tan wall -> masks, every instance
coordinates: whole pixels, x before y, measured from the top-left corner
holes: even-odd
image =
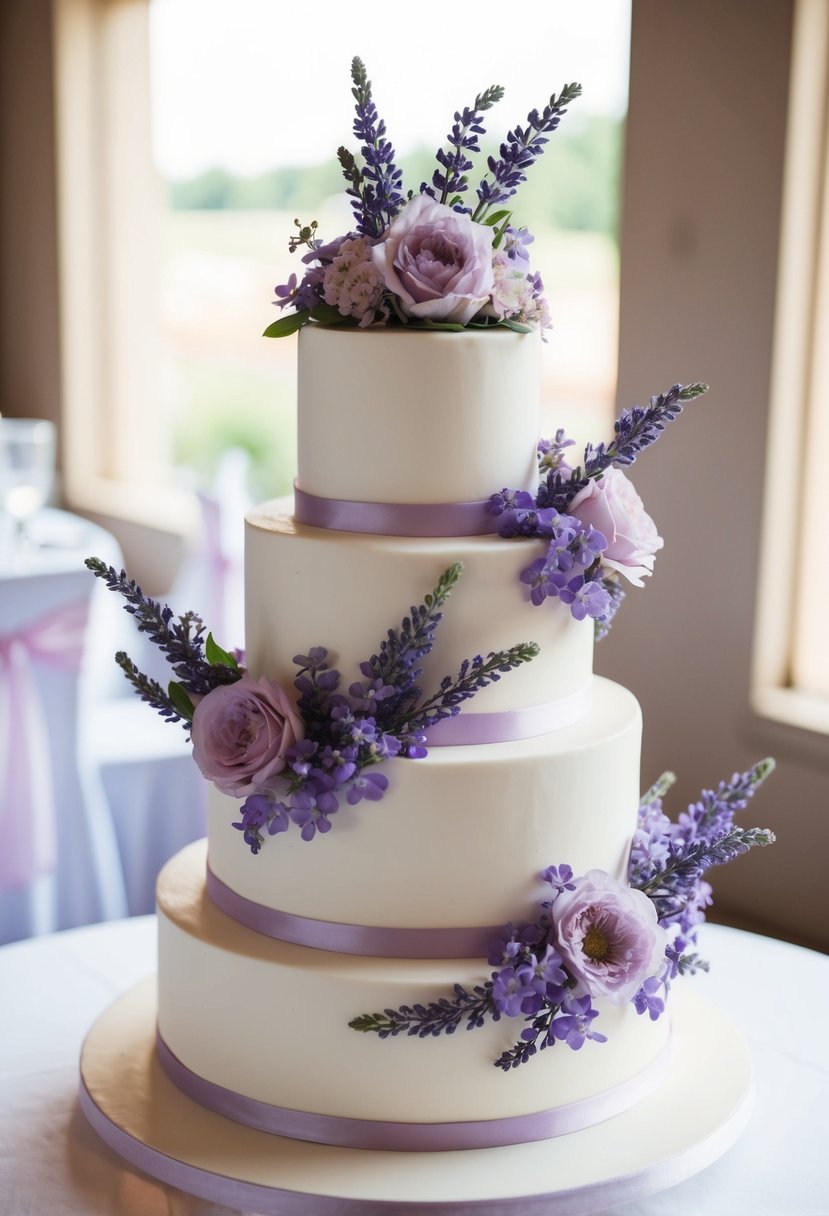
[[[0,412],[13,416],[46,417],[58,422],[60,386],[58,339],[57,261],[51,41],[51,5],[49,0],[8,0],[0,5]]]
[[[829,741],[766,728],[749,711],[750,665],[758,562],[792,10],[790,0],[634,0],[630,108],[623,205],[619,404],[632,405],[680,380],[705,379],[712,387],[634,467],[635,482],[667,543],[646,591],[632,591],[611,635],[598,649],[597,667],[635,690],[645,713],[643,784],[667,768],[680,775],[672,806],[682,807],[700,790],[772,751],[780,766],[743,819],[778,831],[778,844],[714,874],[718,911],[829,948],[829,906],[824,864],[829,847]],[[785,494],[797,473],[790,455],[781,454],[777,493]]]

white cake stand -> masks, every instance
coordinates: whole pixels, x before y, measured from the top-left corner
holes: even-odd
[[[274,1136],[242,1126],[201,1107],[175,1088],[155,1059],[156,984],[152,977],[129,991],[104,1012],[86,1037],[81,1060],[81,1106],[92,1125],[111,1148],[143,1172],[196,1196],[270,1216],[416,1216],[583,1216],[666,1189],[708,1166],[732,1145],[747,1124],[752,1092],[750,1061],[742,1035],[723,1014],[700,999],[687,981],[672,990],[673,1044],[667,1075],[658,1091],[629,1111],[588,1129],[543,1142],[490,1149],[421,1153],[386,1152],[335,1148]],[[312,1060],[313,1044],[304,1045]]]

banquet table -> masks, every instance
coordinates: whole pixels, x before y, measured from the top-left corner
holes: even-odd
[[[78,1057],[82,1040],[91,1023],[116,996],[155,969],[155,920],[150,915],[56,934],[0,948],[0,1213],[9,1216],[219,1216],[231,1209],[190,1196],[136,1172],[107,1149],[87,1124],[78,1104]],[[829,1040],[824,1029],[829,1003],[829,957],[786,943],[716,925],[704,926],[699,947],[711,963],[710,973],[685,980],[742,1026],[755,1066],[756,1105],[747,1132],[719,1161],[670,1190],[612,1209],[618,1216],[828,1216],[829,1174],[825,1166],[829,1141]],[[401,1212],[413,1213],[401,1195]]]

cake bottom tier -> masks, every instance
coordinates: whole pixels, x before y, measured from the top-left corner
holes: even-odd
[[[470,1031],[426,1039],[406,1036],[387,1039],[350,1030],[348,1022],[360,1014],[451,996],[455,982],[469,988],[486,980],[492,970],[484,960],[404,960],[357,957],[292,945],[264,937],[229,918],[211,903],[205,891],[206,843],[198,841],[169,861],[158,880],[159,944],[159,1036],[183,1072],[250,1102],[337,1119],[409,1124],[475,1123],[529,1116],[586,1103],[598,1113],[592,1122],[627,1106],[657,1083],[669,1036],[668,1017],[653,1023],[630,1006],[603,1006],[595,1026],[608,1037],[605,1043],[588,1042],[577,1052],[559,1043],[508,1074],[492,1065],[519,1037],[524,1020],[509,1017]],[[603,1115],[600,1097],[615,1094]],[[303,1139],[303,1120],[298,1119],[296,1135]]]

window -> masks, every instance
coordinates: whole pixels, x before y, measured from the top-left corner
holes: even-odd
[[[758,623],[754,665],[754,705],[760,714],[812,730],[829,731],[829,653],[825,632],[825,606],[829,592],[829,538],[825,527],[829,514],[829,485],[823,465],[829,441],[829,151],[827,147],[827,105],[829,101],[829,8],[823,0],[797,0],[795,14],[774,351],[763,536],[763,556],[758,602]],[[798,470],[794,475],[782,471],[784,467]]]

